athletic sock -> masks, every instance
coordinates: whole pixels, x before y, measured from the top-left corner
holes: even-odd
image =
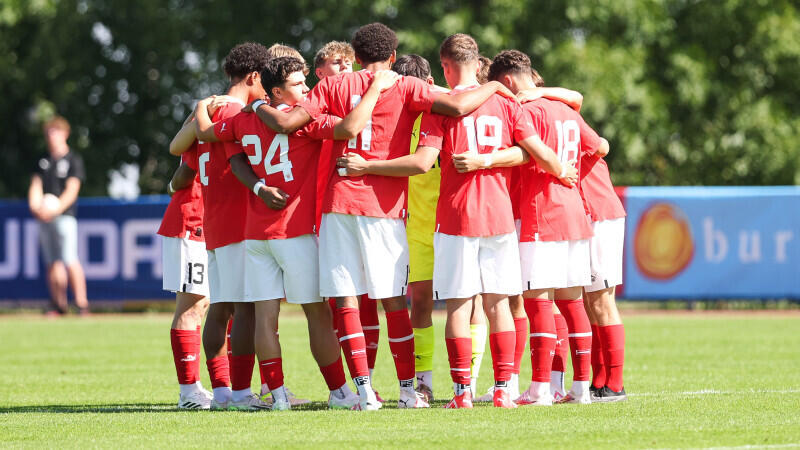
[[[556,338],[555,329],[555,325],[551,301],[547,299],[525,299],[524,304],[525,310],[530,322],[531,329],[530,340],[532,375],[532,382],[549,383]]]
[[[244,389],[236,390],[237,389],[232,390],[231,399],[234,402],[238,402],[242,401],[246,398],[252,394],[250,387],[248,387]]]
[[[230,383],[230,377],[229,360],[227,356],[219,356],[206,361],[207,368],[209,373],[212,388],[217,389],[215,388],[229,387]]]
[[[234,392],[246,389],[250,391],[255,360],[255,354],[248,354],[246,355],[230,355],[231,365],[230,370],[231,376],[232,388]]]
[[[369,298],[366,294],[361,297],[359,309],[359,313],[365,341],[366,347],[367,364],[370,369],[374,369],[375,365],[379,341],[380,332],[380,328],[377,309],[377,301]]]
[[[423,328],[413,328],[414,340],[415,364],[415,369],[418,379],[421,372],[429,372],[433,370],[434,339],[434,326]]]
[[[605,360],[607,377],[606,384],[612,391],[619,392],[623,387],[623,375],[625,336],[624,328],[623,324],[599,327],[603,349],[603,355]]]
[[[337,337],[338,338],[342,337],[340,336],[338,324],[339,322],[338,315],[338,311],[335,298],[330,298],[327,300],[331,310],[332,316],[332,326]]]
[[[318,367],[324,379],[329,390],[333,391],[337,390],[346,384],[346,377],[343,368],[341,357],[339,357],[336,361],[326,366]]]
[[[485,324],[470,324],[471,344],[471,360],[470,364],[471,374],[471,378],[476,381],[479,376],[482,360],[485,351],[487,335],[487,328]]]
[[[200,356],[202,349],[202,336],[201,325],[197,325],[195,332],[195,348],[194,352],[197,357],[193,363],[195,373],[197,377],[197,383],[200,384],[200,376],[199,378],[200,370]]]
[[[278,357],[259,361],[259,370],[264,372],[266,384],[272,393],[277,389],[282,388],[284,384],[284,376],[282,368],[282,358]]]
[[[550,391],[552,396],[558,393],[562,396],[566,395],[565,384],[565,379],[563,371],[556,371],[554,370],[550,372]]]
[[[472,338],[447,338],[446,343],[450,368],[451,378],[455,386],[470,386],[470,363],[472,352]],[[459,395],[457,388],[456,395]]]
[[[589,320],[585,310],[581,299],[575,300],[556,300],[556,304],[564,317],[567,323],[569,331],[569,341],[572,359],[573,373],[573,381],[587,381],[591,380],[591,342],[592,334]]]
[[[232,399],[232,389],[228,386],[223,386],[221,387],[215,387],[212,389],[214,398],[218,403],[226,403]]]
[[[338,308],[339,322],[338,327],[342,336],[339,339],[349,370],[350,374],[353,379],[364,377],[369,377],[369,370],[367,362],[364,336],[359,317],[358,309],[354,308]]]
[[[178,381],[180,385],[193,385],[199,380],[198,365],[199,354],[197,347],[197,330],[184,330],[170,329],[170,337],[173,356]],[[188,388],[182,388],[182,391],[190,389]]]
[[[514,363],[513,373],[518,375],[520,372],[521,361],[524,354],[525,346],[528,335],[528,317],[514,318],[515,334]]]
[[[232,351],[231,340],[231,333],[233,322],[232,316],[227,322],[226,335],[226,343],[227,357],[229,361],[229,366],[232,367],[233,365],[231,361],[233,355]]]
[[[565,319],[562,314],[554,312],[555,327],[557,337],[554,356],[552,366],[552,371],[565,372],[567,360],[569,357],[569,344],[568,327]]]
[[[514,358],[516,335],[516,331],[506,331],[502,332],[490,333],[489,338],[493,365],[495,384],[496,387],[498,382],[502,382],[502,386],[505,387],[510,378],[514,368]]]
[[[601,334],[599,325],[593,324],[591,325],[592,335],[592,349],[591,356],[592,378],[592,385],[596,388],[602,388],[606,383],[607,368],[605,365],[603,350],[604,350],[604,343]]]
[[[389,345],[395,363],[398,380],[411,380],[413,389],[413,380],[415,376],[414,337],[408,312],[405,308],[403,309],[386,313],[387,326],[387,330]]]

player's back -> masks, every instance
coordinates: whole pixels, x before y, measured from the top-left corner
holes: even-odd
[[[522,167],[522,176],[523,182],[521,204],[522,224],[521,241],[535,240],[556,241],[585,239],[592,236],[592,229],[586,217],[583,203],[578,186],[569,187],[564,185],[555,177],[546,173],[534,163]],[[574,160],[579,168],[581,156],[587,152],[581,146],[581,126],[585,124],[579,114],[562,102],[545,99],[539,99],[522,105],[524,109],[530,114],[533,125],[543,142],[556,152],[562,165]]]
[[[186,237],[186,231],[190,232],[189,237],[193,240],[204,241],[205,237],[202,231],[203,207],[202,191],[199,174],[197,174],[188,188],[177,190],[172,196],[162,219],[158,234],[167,237]],[[181,161],[197,160],[197,141],[181,156]]]
[[[580,171],[580,187],[586,209],[592,220],[597,221],[608,220],[626,216],[622,203],[616,194],[610,178],[608,166],[604,159],[595,154],[582,157]]]

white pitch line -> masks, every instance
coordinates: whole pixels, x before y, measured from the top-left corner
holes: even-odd
[[[722,395],[745,394],[796,394],[800,393],[800,389],[784,389],[780,390],[774,389],[756,389],[732,391],[725,391],[709,389],[703,389],[705,390],[677,392],[673,392],[629,393],[628,396],[635,397],[685,397],[711,395]]]

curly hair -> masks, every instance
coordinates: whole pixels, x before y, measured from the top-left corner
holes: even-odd
[[[490,67],[488,76],[489,80],[499,80],[503,75],[510,74],[529,74],[533,77],[533,71],[530,58],[523,52],[516,50],[503,50],[494,57]],[[541,76],[537,77],[541,80]]]
[[[318,68],[324,64],[326,60],[335,56],[341,56],[345,58],[349,58],[352,62],[354,58],[354,52],[353,48],[349,43],[338,41],[332,41],[325,44],[316,54],[314,60],[314,65],[315,69]]]
[[[297,72],[303,72],[306,67],[304,62],[297,58],[284,56],[270,59],[260,73],[262,86],[268,95],[272,98],[272,88],[279,87],[285,83],[290,74]]]
[[[233,80],[241,79],[251,72],[260,72],[264,67],[269,58],[267,48],[260,44],[251,42],[246,42],[236,46],[230,50],[223,63],[223,69],[227,76]]]
[[[470,36],[466,34],[458,33],[447,37],[442,43],[440,47],[440,59],[446,59],[454,61],[458,63],[464,63],[477,60],[480,56],[477,42]]]
[[[398,45],[398,40],[396,34],[390,28],[383,24],[376,22],[360,27],[353,36],[351,43],[355,53],[356,58],[361,61],[362,65],[389,60]]]
[[[490,66],[492,61],[486,56],[480,55],[478,58],[481,64],[480,68],[477,74],[477,79],[480,85],[486,84],[489,80],[488,75]]]
[[[415,77],[425,81],[431,76],[431,68],[429,62],[422,56],[414,54],[409,54],[398,58],[391,69],[401,75]]]

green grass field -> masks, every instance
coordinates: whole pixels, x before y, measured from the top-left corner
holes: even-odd
[[[690,447],[800,447],[800,317],[797,313],[672,315],[634,315],[626,318],[627,344],[625,384],[630,397],[624,404],[558,405],[548,408],[523,407],[511,411],[482,406],[472,410],[445,410],[440,407],[451,392],[443,339],[438,339],[435,358],[435,392],[440,400],[429,410],[395,410],[396,382],[383,328],[374,384],[387,401],[383,410],[371,413],[325,410],[326,388],[308,350],[304,319],[287,306],[280,328],[287,384],[299,396],[315,400],[308,409],[277,413],[175,411],[178,394],[169,344],[169,315],[101,316],[52,320],[29,316],[0,316],[0,447],[217,447],[221,446],[336,447],[559,447],[582,448],[609,447],[661,448]],[[487,348],[478,389],[485,390],[491,382],[491,362]],[[524,360],[521,380],[530,376],[530,362]],[[437,333],[443,332],[444,316],[436,316]],[[204,385],[209,386],[203,360],[201,367]]]

